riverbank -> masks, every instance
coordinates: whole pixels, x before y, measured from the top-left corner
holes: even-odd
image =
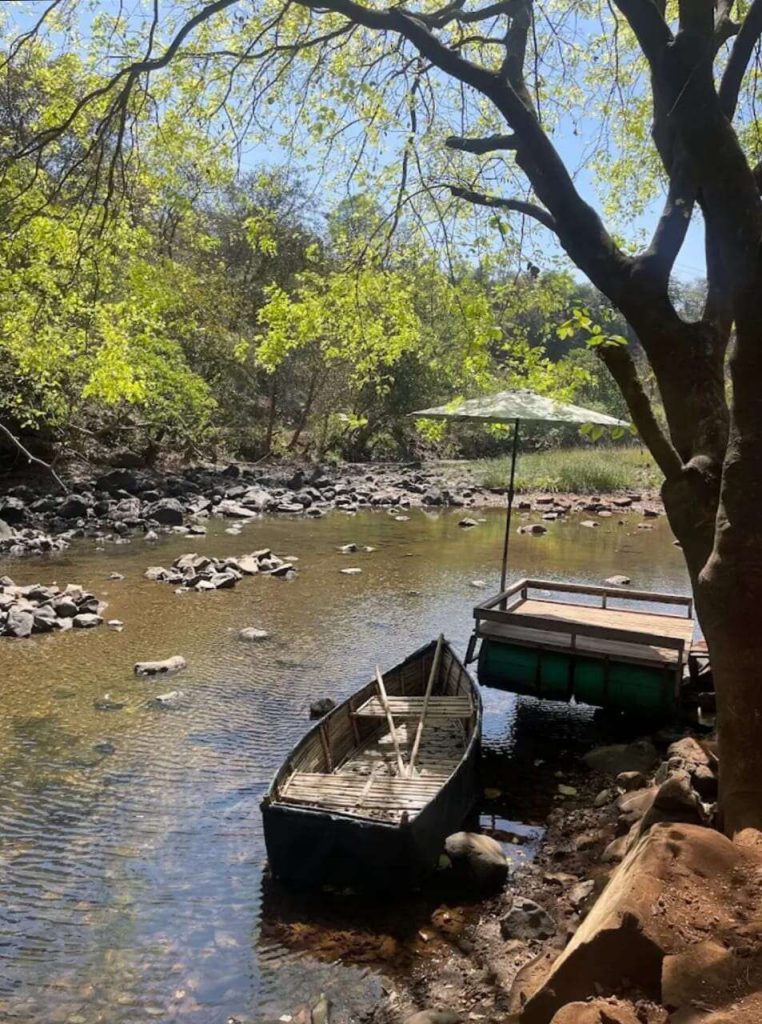
[[[37,477],[5,487],[0,495],[0,551],[15,556],[60,550],[74,538],[89,537],[118,543],[132,533],[168,531],[204,534],[204,520],[213,514],[239,521],[269,515],[319,518],[333,510],[351,515],[365,509],[377,509],[399,516],[416,507],[434,510],[442,508],[474,509],[504,506],[506,486],[485,486],[475,482],[480,472],[477,465],[447,463],[428,465],[347,465],[335,468],[280,468],[234,465],[224,467],[194,466],[175,473],[115,468],[93,475],[71,476],[68,493],[50,489],[50,478]],[[664,512],[658,495],[653,489],[605,494],[525,493],[517,500],[517,512],[536,513],[547,522],[580,510],[602,518],[631,512],[652,518]]]
[[[467,1021],[503,1021],[524,1024],[725,1024],[762,1021],[762,835],[745,833],[734,844],[714,829],[717,765],[713,745],[686,735],[673,740],[664,733],[637,742],[594,749],[559,777],[556,809],[547,818],[547,830],[535,861],[515,870],[504,892],[479,905],[477,918],[433,958],[419,957],[410,971],[410,981],[396,986],[366,1020],[371,1024],[455,1024]],[[432,931],[448,912],[439,907],[431,923]],[[430,1010],[431,1017],[412,1016]],[[448,914],[458,920],[458,908]]]

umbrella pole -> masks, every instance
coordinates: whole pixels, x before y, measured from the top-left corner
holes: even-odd
[[[518,447],[520,421],[517,417],[514,425],[514,429],[508,499],[504,540],[500,588],[500,593],[504,592],[506,588],[509,544],[511,528],[511,519],[514,496],[515,473]]]

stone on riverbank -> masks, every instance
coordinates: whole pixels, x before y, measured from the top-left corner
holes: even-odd
[[[264,574],[289,577],[296,572],[294,565],[276,556],[267,548],[247,555],[223,558],[202,555],[192,552],[178,556],[169,569],[162,566],[150,566],[143,575],[148,579],[202,592],[233,588],[245,576]]]
[[[509,863],[499,843],[490,837],[478,833],[458,832],[448,837],[445,842],[445,853],[450,863],[454,881],[467,889],[475,889],[481,891],[496,890],[502,888],[508,878],[509,870]]]
[[[145,676],[166,675],[176,673],[187,667],[187,663],[184,657],[176,655],[161,661],[151,661],[135,663],[133,671],[136,675]]]
[[[500,921],[501,936],[505,939],[537,940],[552,938],[556,931],[556,925],[549,913],[530,898],[518,898],[513,901],[511,909]]]
[[[404,1024],[461,1024],[464,1018],[459,1014],[453,1011],[447,1010],[422,1010],[405,1019]]]

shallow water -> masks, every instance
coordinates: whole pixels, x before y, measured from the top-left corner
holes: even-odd
[[[331,963],[330,945],[312,954],[307,909],[290,907],[290,929],[262,926],[264,853],[258,805],[272,773],[308,725],[307,707],[316,696],[343,698],[367,679],[376,662],[389,666],[441,631],[464,653],[472,620],[471,607],[496,589],[503,516],[492,511],[476,529],[459,529],[460,514],[412,511],[407,523],[383,513],[333,514],[319,521],[261,520],[246,525],[238,537],[224,532],[229,523],[211,519],[207,537],[170,536],[153,545],[140,538],[100,551],[86,541],[47,561],[0,562],[16,582],[80,582],[109,602],[106,617],[125,621],[121,634],[105,628],[0,643],[0,1019],[45,1024],[123,1024],[152,1019],[218,1024],[231,1016],[278,1016],[324,989],[348,1015],[380,997],[380,975],[366,965]],[[517,845],[518,857],[530,856],[548,803],[543,777],[563,754],[590,743],[596,729],[590,710],[551,705],[489,691],[485,693],[485,762],[504,795],[498,808],[485,806],[481,823]],[[664,519],[645,532],[636,529],[639,516],[605,519],[595,531],[573,519],[550,523],[547,536],[512,536],[512,573],[599,583],[612,573],[625,572],[637,588],[687,591],[687,576]],[[263,547],[300,559],[297,579],[245,578],[233,592],[175,594],[173,586],[144,580],[143,571],[191,550],[217,555],[240,554]],[[150,681],[132,675],[133,662],[178,654],[188,659],[188,669],[170,680]],[[185,701],[174,710],[157,710],[148,703],[154,694],[182,689]],[[260,644],[241,644],[236,632],[249,624],[267,629],[272,639]],[[107,693],[125,705],[121,711],[97,711],[93,702]],[[377,550],[342,556],[335,548],[352,540]],[[363,568],[357,577],[338,573],[348,565]],[[479,578],[489,583],[483,592],[469,585]],[[113,570],[125,574],[121,582],[107,579]],[[305,942],[291,941],[300,928]]]

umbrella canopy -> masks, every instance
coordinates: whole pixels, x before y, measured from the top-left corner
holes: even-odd
[[[501,391],[495,394],[416,411],[409,415],[413,417],[491,423],[514,423],[518,420],[525,421],[556,423],[564,422],[584,424],[588,423],[609,426],[629,427],[629,423],[601,413],[571,404],[558,402],[525,389]]]
[[[505,532],[504,537],[500,591],[504,592],[507,578],[509,544],[520,422],[573,423],[628,428],[628,423],[610,416],[570,404],[558,402],[525,389],[501,391],[495,394],[413,412],[411,416],[418,418],[443,419],[463,422],[510,423],[514,425]]]

